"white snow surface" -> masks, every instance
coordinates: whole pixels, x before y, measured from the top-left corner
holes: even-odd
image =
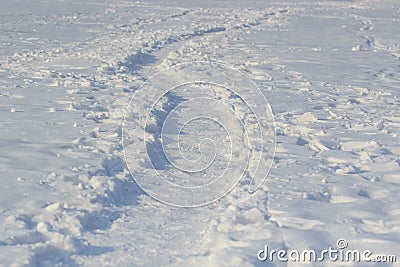
[[[397,266],[400,256],[400,4],[396,1],[359,0],[337,1],[213,1],[121,1],[111,0],[33,1],[18,0],[0,2],[0,172],[2,184],[0,191],[0,266]],[[142,142],[142,130],[129,132],[128,144],[123,144],[123,119],[132,97],[152,75],[177,64],[192,61],[222,62],[246,74],[259,88],[273,109],[275,118],[276,155],[266,182],[253,194],[248,193],[249,180],[244,179],[228,194],[211,204],[193,208],[181,208],[161,203],[140,188],[131,175],[150,175],[142,170],[145,157],[129,161],[124,159],[124,147]],[[397,263],[334,262],[330,261],[304,263],[259,261],[256,254],[267,245],[271,249],[300,250],[313,249],[318,252],[333,247],[340,238],[346,239],[349,249],[370,250],[376,255],[397,255]],[[232,149],[239,157],[232,165],[241,163],[242,152],[251,148],[239,136],[239,126],[227,118],[226,122],[235,132],[230,136],[240,143]],[[211,138],[218,126],[207,128],[188,128],[187,133],[200,133]],[[140,104],[131,111],[140,118],[148,115]],[[232,96],[216,91],[218,99],[229,104]],[[160,126],[156,123],[144,129],[152,134]],[[262,167],[266,167],[272,153],[269,149]],[[233,105],[236,114],[241,114],[240,105]],[[135,99],[146,106],[146,97]],[[216,159],[223,163],[226,153]],[[155,121],[165,117],[155,114]],[[216,106],[211,102],[204,110]],[[202,110],[200,104],[191,109]],[[184,97],[196,97],[193,92]],[[174,141],[173,133],[166,136]]]

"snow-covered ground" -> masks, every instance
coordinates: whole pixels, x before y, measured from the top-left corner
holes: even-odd
[[[0,266],[191,266],[396,266],[400,260],[400,5],[397,0],[333,1],[218,1],[207,3],[200,1],[118,1],[114,0],[66,1],[32,1],[18,0],[0,2],[0,172],[2,184],[0,191]],[[260,250],[313,250],[318,254],[329,248],[338,249],[338,239],[345,239],[346,250],[372,251],[371,260],[380,254],[397,256],[397,263],[336,262],[329,260],[306,263],[260,260]],[[249,186],[262,185],[253,195],[248,192]],[[195,208],[178,207],[203,205]]]

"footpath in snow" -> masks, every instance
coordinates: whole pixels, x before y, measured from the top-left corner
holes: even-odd
[[[244,1],[205,3],[164,3],[160,1],[53,1],[16,1],[0,5],[0,172],[3,185],[0,191],[0,266],[189,266],[300,266],[297,262],[263,261],[260,250],[313,251],[318,255],[329,249],[371,251],[370,260],[386,259],[387,262],[335,262],[331,260],[308,262],[305,266],[398,266],[400,246],[400,117],[400,5],[395,1],[279,1],[251,4]]]

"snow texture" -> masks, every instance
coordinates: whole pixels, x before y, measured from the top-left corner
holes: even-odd
[[[298,263],[264,262],[257,258],[258,251],[268,245],[270,249],[300,250],[313,249],[318,252],[335,246],[338,239],[345,238],[350,249],[371,250],[376,254],[400,256],[400,5],[398,1],[355,0],[343,1],[213,1],[123,1],[111,0],[33,1],[2,1],[0,11],[0,164],[2,184],[0,191],[0,266],[302,266]],[[221,62],[227,65],[200,66],[203,81],[209,78],[219,81],[219,85],[201,83],[184,85],[190,75],[176,63]],[[334,262],[329,260],[304,266],[366,266],[365,262]],[[228,66],[254,81],[254,88],[240,79],[222,66]],[[155,75],[166,70],[174,71],[173,79]],[[396,263],[369,263],[368,266],[396,266]],[[248,191],[249,187],[260,185],[252,195]],[[168,183],[178,184],[180,189],[169,187]],[[250,109],[263,115],[256,118]],[[201,206],[194,208],[183,208],[178,206]]]

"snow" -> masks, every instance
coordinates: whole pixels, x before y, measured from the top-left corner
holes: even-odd
[[[400,141],[399,97],[400,83],[400,5],[396,0],[310,1],[273,1],[269,2],[217,1],[212,3],[176,1],[165,3],[161,1],[16,1],[0,4],[0,168],[3,185],[0,191],[0,266],[190,266],[296,266],[300,263],[264,262],[258,260],[257,253],[267,245],[271,249],[300,250],[313,249],[317,252],[333,247],[340,238],[346,239],[349,249],[370,250],[376,254],[400,256]],[[328,260],[308,266],[365,266],[365,262],[333,262]],[[369,263],[370,266],[395,266],[399,263]]]

